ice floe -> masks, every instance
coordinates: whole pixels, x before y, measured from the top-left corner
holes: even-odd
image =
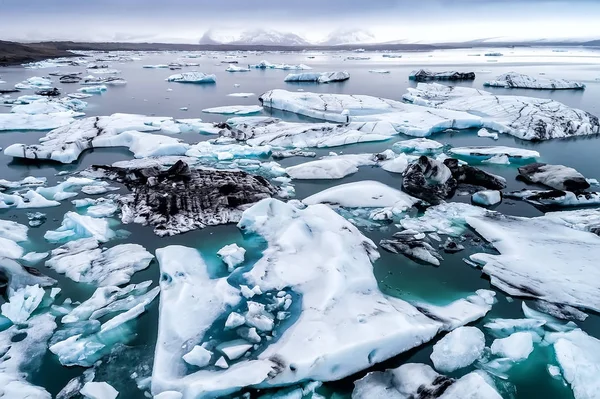
[[[64,217],[60,227],[55,230],[50,230],[45,233],[44,238],[51,242],[66,242],[84,238],[92,237],[100,242],[106,242],[116,237],[117,233],[111,228],[108,220],[79,214],[75,212],[67,212]]]
[[[419,69],[411,72],[409,76],[409,80],[415,80],[419,82],[422,82],[430,80],[446,80],[450,81],[469,80],[474,80],[476,76],[474,72],[466,72],[450,71],[436,72],[426,69]]]
[[[292,70],[308,70],[313,69],[307,65],[301,64],[297,65],[281,64],[274,64],[264,60],[257,64],[249,65],[249,68],[262,69],[269,69]]]
[[[505,338],[500,338],[495,340],[490,347],[492,354],[509,359],[516,362],[525,360],[534,351],[533,342],[533,337],[531,332],[516,332]],[[540,338],[538,335],[538,341]]]
[[[497,190],[482,190],[484,191],[479,191],[473,194],[471,198],[472,202],[475,204],[483,206],[491,206],[499,204],[502,200],[502,193]]]
[[[485,127],[501,133],[506,133],[525,140],[544,140],[584,135],[596,134],[600,132],[600,123],[597,117],[587,112],[569,107],[557,101],[530,97],[494,95],[488,92],[471,88],[461,87],[450,87],[438,84],[429,84],[419,83],[417,88],[409,88],[408,93],[404,95],[404,99],[415,104],[426,106],[439,110],[441,109],[468,112],[480,115],[479,126],[472,124],[468,127]]]
[[[250,72],[250,69],[248,68],[242,67],[232,64],[230,64],[226,70],[228,72]]]
[[[497,157],[507,157],[509,161],[524,162],[535,160],[540,157],[539,152],[535,151],[512,147],[500,146],[472,146],[468,147],[456,147],[449,149],[449,154],[471,161],[485,162]]]
[[[78,114],[73,111],[62,112],[46,114],[9,113],[0,113],[0,131],[18,130],[49,130],[69,125],[74,121]]]
[[[65,244],[51,251],[51,258],[45,262],[47,266],[75,281],[88,283],[100,286],[110,286],[128,283],[132,275],[136,272],[147,268],[154,257],[139,244],[121,244],[108,249],[99,247],[99,242],[94,238],[82,238]]]
[[[377,165],[376,158],[373,154],[346,154],[348,155],[331,156],[325,157],[319,160],[312,161],[293,166],[286,169],[287,174],[293,179],[340,179],[346,176],[357,172],[359,166]]]
[[[488,129],[482,128],[477,132],[478,137],[490,138],[494,140],[498,140],[499,136],[498,133],[492,133],[487,130]]]
[[[263,110],[261,106],[252,106],[254,105],[245,106],[239,105],[241,106],[227,106],[208,108],[202,110],[203,112],[208,113],[220,114],[231,115],[249,115],[259,113]]]
[[[466,216],[467,223],[496,248],[501,255],[479,253],[471,256],[471,260],[481,265],[484,273],[490,276],[492,284],[511,295],[539,298],[552,303],[564,304],[598,311],[600,307],[599,297],[600,287],[597,283],[599,277],[596,260],[600,254],[600,237],[588,232],[576,230],[551,217],[528,218],[505,216],[498,214],[489,214],[481,216]]]
[[[519,176],[523,179],[529,182],[541,184],[557,190],[571,191],[588,189],[590,185],[583,175],[573,168],[561,165],[554,165],[539,163],[534,163],[518,168]]]
[[[534,205],[542,207],[552,207],[556,208],[567,207],[578,207],[600,205],[600,193],[596,192],[590,192],[582,191],[574,192],[558,190],[530,190],[524,189],[520,191],[506,193],[505,195],[510,198],[522,199]]]
[[[77,90],[77,91],[81,93],[92,94],[100,94],[106,91],[107,91],[107,86],[103,84],[99,85],[91,85],[83,87]]]
[[[451,372],[469,366],[482,356],[485,346],[485,336],[477,327],[459,327],[449,333],[437,342],[433,347],[433,351],[431,355],[431,359],[436,369],[443,372]]]
[[[185,72],[185,73],[170,75],[166,80],[170,82],[188,83],[199,84],[207,84],[216,83],[216,75],[210,75],[199,72]]]
[[[217,254],[223,261],[227,265],[230,272],[234,270],[234,268],[243,263],[246,251],[245,249],[240,247],[236,244],[232,244],[225,246],[218,251]]]
[[[405,140],[394,143],[392,149],[397,152],[408,153],[412,153],[421,155],[434,154],[441,151],[445,145],[436,141],[424,138],[418,138],[416,139]]]
[[[155,395],[169,390],[182,393],[184,399],[230,394],[245,386],[265,387],[286,385],[308,380],[327,381],[343,378],[431,339],[445,324],[427,317],[404,301],[383,295],[377,287],[371,264],[378,256],[375,245],[348,222],[326,206],[316,204],[302,210],[276,200],[263,200],[245,212],[238,226],[246,233],[258,233],[266,239],[269,245],[262,258],[243,277],[248,285],[257,287],[259,293],[282,292],[275,297],[284,300],[289,289],[302,296],[301,313],[281,334],[277,340],[271,340],[264,350],[236,360],[216,359],[215,367],[188,373],[182,357],[194,347],[203,343],[208,330],[242,301],[240,291],[229,284],[226,279],[210,279],[203,259],[194,249],[174,246],[158,250],[157,255],[161,268],[161,303],[159,328],[151,392]],[[277,328],[277,319],[268,311],[269,307],[253,300],[247,302],[248,311],[244,315],[248,323],[264,335]],[[183,328],[180,320],[195,320]],[[230,354],[234,359],[246,346],[235,352]],[[303,268],[292,267],[301,261]]]
[[[502,399],[492,381],[486,374],[479,372],[472,372],[456,380],[436,373],[430,366],[423,364],[408,363],[391,370],[371,372],[361,379],[355,382],[355,386],[351,399],[400,399],[423,398],[456,399]]]
[[[346,81],[350,78],[350,74],[344,70],[339,72],[308,73],[290,74],[283,80],[286,82],[308,82],[325,83]]]
[[[535,77],[514,72],[510,72],[499,76],[494,80],[484,82],[484,86],[496,87],[513,88],[534,89],[557,90],[573,89],[578,90],[585,89],[585,84],[578,82],[571,81],[560,79],[551,79],[540,77]]]

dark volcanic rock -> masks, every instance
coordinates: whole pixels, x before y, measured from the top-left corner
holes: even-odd
[[[133,193],[119,198],[124,223],[137,223],[153,226],[156,234],[160,236],[173,235],[214,225],[238,222],[242,212],[249,206],[276,193],[276,189],[264,178],[241,171],[230,171],[210,169],[192,169],[184,162],[180,160],[169,168],[155,166],[151,167],[135,168],[107,166],[92,166],[93,171],[102,172],[105,178],[123,183]]]
[[[584,190],[590,187],[590,185],[582,174],[572,168],[561,165],[552,165],[541,163],[534,163],[519,168],[519,178],[528,182],[541,184],[557,190],[572,191]]]
[[[438,266],[443,259],[441,256],[428,242],[424,241],[425,235],[408,230],[393,234],[393,239],[389,240],[380,240],[380,246],[386,251],[398,254],[402,254],[412,259],[432,264]]]
[[[60,92],[58,88],[52,88],[54,89],[40,90],[36,91],[35,94],[43,96],[54,97],[60,96],[61,93]]]
[[[453,195],[457,187],[457,182],[452,176],[450,169],[445,165],[438,161],[422,155],[418,160],[410,165],[404,175],[402,187],[404,191],[431,204],[437,204]]]

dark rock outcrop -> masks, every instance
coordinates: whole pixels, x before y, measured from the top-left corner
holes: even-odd
[[[451,170],[445,165],[438,161],[422,155],[418,160],[411,164],[405,172],[402,187],[404,191],[431,204],[438,204],[442,201],[453,196],[457,186],[457,181],[452,176]]]
[[[240,171],[228,171],[204,168],[192,169],[184,162],[180,160],[169,168],[156,166],[142,167],[93,166],[92,169],[106,178],[123,183],[133,193],[119,198],[124,223],[137,223],[153,226],[156,234],[160,236],[173,235],[209,226],[237,222],[245,208],[276,193],[276,189],[263,177]]]
[[[35,92],[35,94],[43,96],[54,97],[60,96],[61,93],[60,92],[58,88],[52,88],[54,89],[39,90]]]
[[[460,165],[458,160],[452,158],[448,158],[443,163],[451,170],[452,176],[456,179],[459,184],[465,184],[484,188],[492,190],[500,190],[506,187],[506,182],[504,178],[486,172],[480,169],[467,165]]]
[[[439,253],[428,242],[424,241],[425,237],[424,234],[421,234],[408,230],[393,234],[393,239],[387,240],[381,240],[379,245],[386,251],[397,254],[402,254],[414,260],[429,263],[438,267],[443,259]]]

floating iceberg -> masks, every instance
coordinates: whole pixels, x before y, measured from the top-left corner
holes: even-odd
[[[480,117],[467,113],[441,109],[433,109],[392,100],[362,95],[326,94],[303,92],[291,92],[283,90],[272,90],[261,95],[259,99],[264,107],[278,109],[332,122],[341,123],[354,122],[350,125],[361,131],[369,131],[374,133],[391,135],[401,133],[412,136],[423,137],[452,128],[461,129],[482,127],[482,121]]]
[[[5,257],[0,259],[0,271],[8,281],[8,295],[10,296],[12,292],[31,286],[38,285],[42,287],[46,287],[54,285],[56,281],[33,270],[22,266],[14,260]]]
[[[340,179],[346,176],[357,172],[359,166],[378,165],[373,154],[349,154],[347,155],[331,156],[325,157],[319,160],[312,161],[293,166],[286,169],[287,174],[293,179]]]
[[[121,219],[123,223],[135,223],[152,226],[155,233],[161,236],[178,234],[208,226],[235,222],[239,221],[242,211],[251,204],[275,194],[275,189],[264,177],[248,174],[239,170],[229,171],[204,168],[192,169],[185,162],[178,160],[169,168],[161,162],[165,157],[144,161],[140,167],[127,161],[123,167],[115,166],[98,166],[92,173],[124,183],[133,193],[119,197],[118,202],[121,207]]]
[[[227,106],[208,108],[202,110],[203,112],[208,113],[220,114],[231,115],[247,115],[259,113],[263,110],[261,106],[243,106]]]
[[[374,132],[356,130],[361,126],[343,125],[336,125],[328,123],[304,123],[286,122],[276,119],[267,117],[259,119],[244,118],[227,121],[234,126],[228,131],[223,132],[224,136],[234,138],[239,141],[245,141],[251,145],[270,145],[291,148],[303,148],[312,147],[323,148],[375,141],[384,141],[390,139],[389,134],[378,134]]]
[[[251,70],[248,68],[240,67],[236,65],[232,64],[230,64],[226,70],[228,72],[248,72]]]
[[[50,230],[45,233],[44,238],[51,242],[66,242],[90,237],[94,238],[100,242],[106,242],[116,237],[117,233],[111,229],[108,219],[101,219],[83,215],[73,212],[67,212],[59,228],[55,230]]]
[[[330,188],[308,197],[303,200],[306,205],[310,205],[323,203],[333,205],[337,205],[350,208],[377,208],[392,207],[404,211],[416,204],[419,200],[403,192],[376,181],[361,181],[359,182],[349,183],[336,186]]]
[[[116,399],[119,394],[117,390],[106,382],[87,382],[82,388],[80,392],[81,395],[88,399]]]
[[[443,259],[439,253],[428,242],[424,241],[424,234],[415,232],[415,231],[406,230],[394,234],[392,240],[381,240],[379,244],[383,249],[392,253],[402,254],[412,259],[438,266]]]
[[[223,261],[228,266],[228,270],[231,272],[239,265],[244,262],[244,258],[246,251],[245,249],[240,247],[236,244],[231,244],[226,246],[225,246],[218,251],[217,254]]]
[[[491,350],[492,354],[509,359],[516,362],[524,360],[533,352],[533,336],[531,332],[515,332],[508,337],[494,340],[491,346]],[[538,341],[540,338],[538,335]]]
[[[190,83],[201,84],[212,83],[216,83],[216,75],[209,75],[199,72],[185,72],[187,73],[176,74],[172,75],[165,80],[171,82]]]
[[[499,136],[498,133],[492,133],[487,130],[488,129],[482,128],[477,132],[478,137],[491,138],[494,140],[498,140]]]
[[[373,69],[368,71],[371,73],[386,74],[392,73],[391,72],[390,70],[382,69]]]
[[[355,382],[355,386],[351,399],[401,399],[424,398],[449,399],[501,399],[502,397],[496,390],[491,379],[485,373],[473,372],[466,375],[457,380],[436,373],[429,365],[409,363],[403,365],[398,368],[384,371],[371,372],[361,379]]]
[[[467,112],[480,115],[480,126],[469,127],[485,127],[501,133],[507,133],[524,140],[544,140],[584,135],[596,134],[600,132],[600,123],[597,117],[582,110],[571,108],[559,102],[552,100],[518,96],[504,96],[494,95],[485,91],[463,87],[450,87],[438,84],[429,84],[419,83],[416,88],[410,88],[403,98],[407,101],[438,110],[442,109]]]
[[[267,145],[262,146],[254,146],[235,144],[213,144],[208,141],[202,141],[190,147],[184,154],[189,157],[204,158],[214,158],[218,160],[228,160],[237,158],[260,157],[268,157],[271,153],[271,146]]]
[[[408,153],[413,153],[421,155],[434,154],[439,152],[443,149],[444,145],[436,141],[424,138],[419,138],[415,139],[405,140],[394,143],[392,149],[397,152]]]
[[[419,82],[422,82],[430,80],[447,80],[451,81],[468,80],[475,80],[475,73],[473,72],[443,71],[445,72],[434,72],[430,70],[424,69],[420,69],[411,72],[409,76],[409,80],[415,80]]]
[[[44,99],[40,99],[21,105],[15,105],[11,110],[12,113],[33,115],[46,114],[67,113],[71,111],[82,111],[88,104],[78,99],[64,99],[58,100]],[[82,116],[85,114],[78,112],[73,112],[74,117]]]
[[[576,170],[572,168],[561,165],[554,165],[539,163],[535,163],[518,168],[519,176],[523,179],[529,182],[541,184],[557,190],[573,191],[589,189],[590,185],[583,175]]]
[[[485,346],[485,336],[477,327],[459,327],[449,333],[437,342],[433,347],[433,351],[431,355],[431,359],[436,369],[443,372],[451,372],[469,366],[482,356]]]
[[[99,242],[94,238],[83,238],[68,243],[51,251],[51,258],[45,262],[47,266],[75,281],[93,284],[100,286],[114,286],[128,283],[132,275],[138,271],[146,269],[154,257],[139,244],[121,244],[108,249],[99,247]]]
[[[262,69],[269,69],[292,70],[309,70],[313,68],[303,64],[296,65],[280,64],[274,64],[264,60],[257,64],[249,65],[249,68]]]
[[[334,72],[312,73],[289,74],[284,80],[286,82],[307,82],[326,83],[346,81],[350,78],[350,74],[344,70],[339,72]]]
[[[11,320],[13,324],[18,325],[25,323],[36,310],[41,303],[45,294],[45,290],[37,284],[33,286],[27,286],[14,291],[9,296],[9,301],[1,305],[1,311],[2,315]]]
[[[600,193],[596,192],[590,192],[582,191],[574,192],[558,190],[532,190],[522,189],[524,190],[514,192],[506,193],[506,197],[521,199],[526,201],[534,205],[544,207],[576,207],[600,205]]]
[[[405,218],[400,221],[401,226],[405,229],[425,233],[434,233],[447,235],[457,237],[464,233],[467,228],[465,219],[469,216],[480,216],[486,213],[486,210],[469,204],[452,202],[448,203],[444,203],[434,206],[428,208],[423,215],[417,218]]]
[[[13,144],[4,150],[5,155],[21,158],[38,159],[48,159],[64,163],[74,162],[82,152],[95,147],[110,146],[125,146],[140,157],[153,155],[182,154],[187,150],[188,145],[167,137],[157,135],[153,136],[144,136],[141,132],[153,132],[178,133],[196,129],[196,120],[185,120],[177,121],[167,117],[151,117],[142,115],[124,114],[115,114],[108,116],[86,118],[64,127],[53,130],[40,139],[40,144],[27,145],[23,144]]]
[[[78,89],[77,91],[81,93],[94,94],[100,94],[108,90],[106,86],[102,84],[103,85],[91,85]]]
[[[536,151],[518,148],[502,146],[473,146],[469,147],[457,147],[449,149],[449,154],[472,161],[476,160],[481,162],[488,161],[496,157],[506,157],[510,160],[520,162],[524,162],[537,159],[541,155]]]
[[[261,351],[227,362],[227,370],[205,369],[188,374],[182,357],[194,347],[203,343],[208,330],[221,324],[228,314],[243,301],[239,290],[229,285],[226,279],[210,279],[206,265],[195,249],[175,246],[156,251],[162,274],[159,330],[152,381],[152,391],[154,395],[167,391],[178,391],[187,399],[226,395],[249,385],[261,388],[294,384],[307,380],[325,381],[338,380],[430,340],[445,325],[425,316],[407,302],[383,295],[378,289],[371,264],[378,256],[375,245],[361,234],[359,230],[326,206],[314,205],[301,210],[276,200],[263,200],[245,212],[238,226],[247,233],[259,233],[270,243],[262,258],[243,277],[249,286],[256,286],[261,293],[272,293],[276,298],[285,299],[285,292],[291,290],[302,297],[299,317],[294,321]],[[244,316],[264,334],[268,334],[274,323],[266,305],[248,300],[248,311]],[[195,320],[183,327],[180,320]],[[216,367],[225,366],[224,360],[218,360]],[[303,264],[300,269],[293,266]]]
[[[551,303],[564,304],[598,311],[600,307],[600,272],[596,266],[600,251],[600,237],[591,233],[573,229],[552,217],[525,218],[508,216],[493,213],[487,215],[465,217],[468,224],[499,251],[501,255],[496,255],[480,253],[472,255],[470,259],[482,266],[483,272],[489,276],[493,285],[512,295],[538,298]]]
[[[255,96],[255,93],[239,92],[237,93],[231,93],[227,95],[230,97],[235,97],[246,98],[250,97]]]
[[[0,131],[5,131],[14,130],[18,131],[23,130],[49,130],[69,125],[75,121],[75,117],[80,116],[80,114],[73,111],[45,114],[8,113],[0,113]]]
[[[502,193],[497,190],[483,190],[485,191],[480,191],[473,194],[471,198],[472,202],[475,204],[483,206],[493,206],[499,204],[502,200]]]
[[[148,69],[168,69],[169,67],[169,65],[165,64],[159,64],[155,65],[143,65],[143,68]]]
[[[586,88],[585,84],[577,82],[560,79],[553,79],[534,77],[527,75],[513,72],[497,76],[496,80],[484,82],[484,86],[511,88],[536,89],[553,90],[561,90],[570,89],[581,90]]]

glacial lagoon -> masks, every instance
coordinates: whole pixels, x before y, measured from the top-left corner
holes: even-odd
[[[476,80],[438,83],[488,91],[497,96],[522,96],[552,100],[600,116],[600,51],[573,47],[557,53],[550,48],[492,48],[425,52],[401,52],[402,58],[383,57],[384,53],[326,52],[259,53],[253,52],[162,52],[86,53],[79,66],[40,64],[41,68],[11,67],[0,69],[0,89],[7,89],[34,76],[47,76],[51,72],[100,76],[85,63],[108,64],[127,84],[110,86],[104,92],[85,98],[84,118],[122,113],[183,119],[201,118],[203,122],[220,123],[236,116],[202,112],[212,107],[260,105],[259,96],[270,90],[371,96],[400,101],[409,88],[416,88],[418,83],[409,79],[410,72],[417,69],[475,71]],[[444,259],[437,267],[377,248],[380,256],[373,264],[373,272],[381,293],[415,304],[446,305],[484,289],[494,291],[496,300],[486,315],[469,324],[483,330],[488,349],[497,337],[486,325],[494,319],[524,319],[523,305],[536,309],[535,301],[498,289],[481,270],[463,261],[474,254],[498,252],[468,225],[457,240],[466,248],[454,254],[438,250]],[[107,381],[125,398],[144,398],[149,391],[159,327],[159,294],[140,315],[116,329],[115,346],[104,348],[101,363],[95,367],[95,381]],[[268,246],[258,234],[245,234],[232,223],[161,237],[155,234],[151,226],[119,223],[118,210],[110,223],[113,230],[126,230],[100,247],[131,243],[142,245],[153,256],[157,249],[180,244],[200,251],[212,279],[229,277],[229,271],[216,252],[233,242],[246,249],[244,265],[249,271]],[[551,376],[547,367],[558,365],[553,344],[546,340],[534,341],[534,350],[527,358],[504,367],[489,350],[471,365],[443,374],[457,379],[475,370],[484,370],[503,398],[574,398],[572,388],[559,376]],[[469,146],[507,146],[539,152],[538,162],[569,166],[590,180],[592,192],[598,189],[600,140],[596,135],[528,142],[502,133],[497,140],[477,135],[479,128],[446,130],[427,137],[445,145],[444,149]],[[3,180],[19,181],[29,176],[47,179],[45,186],[51,187],[91,167],[134,159],[127,147],[86,149],[74,162],[65,164],[0,155]],[[1,219],[28,226],[28,212],[44,212],[46,220],[41,226],[29,228],[27,240],[19,243],[26,252],[49,252],[61,245],[44,238],[46,232],[58,229],[66,212],[85,213],[84,208],[76,208],[70,200],[128,194],[128,189],[118,182],[109,182],[116,190],[97,195],[78,194],[53,207],[30,209],[0,209]],[[347,366],[351,373],[338,381],[324,383],[316,392],[326,398],[350,398],[355,382],[371,371],[383,371],[408,363],[433,364],[430,358],[434,345],[444,334],[439,334],[431,341],[359,371]],[[365,165],[342,179],[291,180],[295,194],[283,200],[302,200],[336,185],[373,180],[401,190],[402,174],[389,172],[376,165]],[[46,389],[53,397],[73,378],[80,377],[86,368],[78,366],[64,367],[56,354],[45,350],[40,365],[26,370],[29,383]],[[305,148],[315,153],[315,158],[293,157],[276,160],[283,169],[331,155],[376,154],[393,148],[395,143],[415,138],[400,134],[385,140],[325,148]],[[512,88],[483,87],[484,82],[512,71],[536,77],[564,79],[585,83],[585,90],[536,90]],[[368,211],[337,210],[376,245],[400,231],[398,214],[393,221],[370,220]],[[61,290],[53,305],[73,308],[62,303],[69,297],[72,303],[88,301],[97,285],[72,280],[39,262],[32,266],[55,280]],[[473,162],[473,166],[506,179],[504,192],[542,188],[516,179],[521,162],[507,164]],[[546,210],[571,210],[575,208],[546,209],[506,196],[500,204],[490,208],[502,214],[530,218],[542,216]],[[289,73],[347,71],[351,79],[327,84],[283,82]],[[49,131],[1,131],[0,146],[4,149],[15,143],[34,144]],[[263,59],[275,64],[308,65],[312,71],[249,68],[249,72],[227,72],[229,63],[239,67],[258,63]],[[215,84],[187,84],[165,81],[170,75],[193,71],[216,75]],[[295,113],[266,108],[247,116],[270,116],[289,122],[320,123],[324,121]],[[600,339],[600,319],[593,307],[579,306],[589,317],[574,321],[586,334]],[[132,275],[129,284],[151,281],[150,289],[159,285],[161,274],[156,258],[148,266]],[[245,391],[252,397],[280,397],[288,388],[263,389],[231,389],[231,397],[240,397]],[[215,139],[217,135],[187,132],[168,135],[189,144]],[[280,335],[299,317],[301,298],[294,296],[287,318],[282,323]],[[65,96],[85,86],[58,83],[58,76],[49,77]],[[449,202],[471,204],[471,192],[459,189]],[[575,329],[564,320],[553,321],[545,332]],[[142,67],[174,63],[198,63],[175,70]],[[208,333],[217,341],[232,337],[212,326]],[[36,90],[24,90],[3,97],[5,103]],[[435,248],[447,239],[441,232],[442,242],[427,238]],[[273,160],[270,156],[250,157],[266,163]],[[306,394],[292,397],[319,397],[306,387]],[[0,111],[7,114],[15,104],[6,104]],[[253,360],[265,347],[261,347],[248,357]],[[418,210],[413,208],[405,213],[416,218]],[[504,56],[486,57],[489,52],[500,52]],[[65,329],[57,316],[58,332]],[[586,380],[578,380],[579,389],[586,385]],[[545,250],[541,242],[533,250]],[[109,319],[106,314],[98,320],[102,323]],[[209,166],[220,166],[217,158]],[[131,62],[118,59],[130,56]]]

